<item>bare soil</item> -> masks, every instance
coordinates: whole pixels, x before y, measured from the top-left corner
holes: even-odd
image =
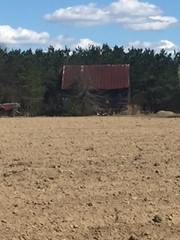
[[[122,117],[44,118],[0,118],[0,240],[92,240],[142,240],[176,240],[180,239],[180,118]]]

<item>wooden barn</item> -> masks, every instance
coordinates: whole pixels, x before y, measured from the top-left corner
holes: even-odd
[[[61,94],[60,92],[62,102],[67,100],[72,94],[72,90],[74,85],[81,82],[81,87],[85,90],[90,92],[94,96],[98,99],[97,102],[97,108],[103,111],[112,112],[119,112],[129,103],[130,93],[130,81],[129,70],[130,66],[127,64],[122,65],[64,65],[61,76]]]

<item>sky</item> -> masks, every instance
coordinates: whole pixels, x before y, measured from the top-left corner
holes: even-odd
[[[87,48],[91,45],[95,45],[102,46],[102,44],[107,44],[111,47],[118,46],[122,46],[126,49],[133,47],[138,48],[150,48],[159,51],[163,48],[168,52],[180,51],[180,0],[91,0],[27,0],[0,0],[0,46],[10,49],[20,49],[25,50],[30,48],[34,50],[40,48],[47,51],[48,46],[52,46],[56,49],[63,49],[67,47],[73,50],[78,47]]]

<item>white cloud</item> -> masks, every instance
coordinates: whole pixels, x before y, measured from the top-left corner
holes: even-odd
[[[59,35],[59,36],[53,39],[50,39],[49,44],[50,45],[51,45],[56,49],[64,49],[66,45],[67,48],[74,49],[79,47],[84,49],[89,47],[89,46],[93,45],[96,46],[101,44],[97,43],[94,41],[88,38],[82,38],[78,40],[75,39],[70,37],[66,37],[62,35]]]
[[[172,42],[168,40],[161,40],[159,44],[159,48],[161,49],[165,49],[169,51],[169,50],[172,51],[170,50],[175,50],[179,47],[177,46]]]
[[[87,26],[100,25],[103,23],[101,22],[106,22],[108,17],[108,12],[103,9],[103,10],[96,8],[95,4],[90,4],[86,5],[79,5],[79,6],[64,8],[66,9],[61,8],[55,11],[54,13],[45,15],[45,19],[48,21],[57,22],[68,23],[72,25],[81,26]]]
[[[41,32],[39,33],[28,29],[20,28],[15,29],[11,27],[8,25],[0,25],[0,42],[6,44],[13,45],[17,45],[22,44],[20,45],[27,44],[44,44],[48,41],[49,37],[49,34],[46,32]]]
[[[174,17],[168,16],[163,16],[161,9],[154,5],[147,2],[141,2],[138,0],[118,0],[107,6],[103,8],[99,8],[94,4],[83,5],[77,6],[73,6],[66,8],[61,8],[50,14],[45,15],[45,19],[48,21],[63,23],[65,23],[77,26],[93,26],[106,24],[117,23],[121,24],[122,26],[130,28],[136,30],[160,30],[165,29],[171,25],[179,21]]]
[[[140,19],[141,18],[137,19],[140,21],[135,20],[134,22],[126,23],[126,26],[134,29],[135,30],[162,30],[167,28],[172,24],[176,23],[177,21],[174,17],[170,17],[156,16],[149,16],[148,18]]]
[[[158,42],[154,42],[142,41],[136,40],[138,41],[131,42],[130,41],[128,45],[125,49],[127,52],[128,50],[128,49],[133,47],[136,48],[144,49],[146,48],[153,49],[157,52],[158,52],[162,49],[165,49],[167,53],[172,53],[175,51],[173,50],[178,51],[180,50],[178,49],[180,49],[178,45],[177,45],[171,41],[167,40],[161,40]]]
[[[8,25],[0,25],[0,45],[3,46],[13,47],[14,48],[25,45],[34,46],[38,45],[39,46],[46,51],[50,45],[54,47],[56,49],[64,49],[66,45],[69,48],[75,49],[77,47],[87,48],[91,45],[99,45],[99,44],[88,38],[82,38],[79,40],[73,38],[60,35],[56,37],[52,38],[50,36],[47,32],[41,32],[39,33],[32,30],[20,28],[15,29],[11,27]]]
[[[92,40],[88,38],[84,38],[83,40],[83,38],[78,41],[80,42],[78,42],[71,47],[75,48],[79,48],[78,47],[85,49],[93,45],[95,46],[99,46],[100,44],[95,42]]]
[[[114,14],[119,15],[119,14],[123,15],[140,16],[152,16],[156,15],[161,14],[161,10],[159,8],[152,4],[150,4],[146,2],[141,2],[137,0],[118,0],[120,1],[113,2],[110,6],[111,12]]]
[[[137,40],[133,42],[129,42],[128,47],[129,49],[129,47],[132,48],[130,47],[139,48],[151,48],[151,43],[146,41],[142,42],[138,40]]]
[[[52,45],[55,49],[64,49],[65,46],[69,47],[70,46],[75,43],[73,42],[75,41],[74,39],[70,37],[66,37],[62,35],[60,35],[56,37],[49,40],[48,45]]]

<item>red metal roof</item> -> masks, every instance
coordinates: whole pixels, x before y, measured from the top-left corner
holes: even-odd
[[[73,82],[78,80],[79,79],[86,82],[87,85],[88,83],[89,88],[102,90],[119,89],[128,88],[129,86],[129,65],[124,64],[126,65],[65,65],[63,68],[62,82],[61,89],[70,89]]]

